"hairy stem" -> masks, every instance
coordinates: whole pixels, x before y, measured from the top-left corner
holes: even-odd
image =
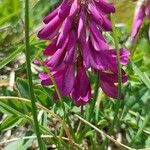
[[[96,76],[96,80],[94,92],[93,101],[91,103],[89,114],[88,120],[92,120],[91,119],[94,114],[94,109],[98,95],[99,83],[99,78],[100,80],[99,76],[99,74],[100,76],[99,71],[97,71]]]
[[[122,81],[122,73],[120,60],[120,56],[119,43],[118,38],[116,33],[117,33],[115,25],[115,16],[111,15],[111,18],[113,30],[113,35],[115,46],[115,48],[117,53],[117,57],[118,73],[118,94],[116,104],[114,115],[114,118],[110,128],[109,127],[108,134],[111,135],[112,135],[115,127],[118,123],[119,117],[118,118],[119,110],[119,109],[121,105],[121,97]],[[107,144],[108,143],[108,139],[106,139],[103,143],[101,147],[103,150],[104,148]]]
[[[37,117],[37,110],[36,101],[34,93],[33,85],[32,80],[32,73],[31,69],[30,54],[30,50],[29,33],[29,0],[25,0],[25,42],[26,52],[25,50],[26,56],[26,63],[27,75],[28,79],[29,93],[31,101],[32,107],[32,113],[34,121],[34,127],[37,138],[38,143],[39,147],[40,150],[44,150],[45,149],[43,144],[40,131]]]

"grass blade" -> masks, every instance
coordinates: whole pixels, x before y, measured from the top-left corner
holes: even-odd
[[[4,67],[14,59],[15,59],[18,54],[22,51],[23,47],[24,46],[20,46],[19,48],[15,50],[12,54],[7,57],[2,61],[0,63],[0,69],[2,69]]]
[[[143,73],[132,61],[132,67],[134,71],[143,82],[147,87],[149,90],[150,88],[150,80],[146,73]]]

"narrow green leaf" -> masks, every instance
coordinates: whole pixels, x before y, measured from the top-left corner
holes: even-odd
[[[13,107],[9,105],[9,100],[7,104],[7,100],[4,101],[6,102],[1,101],[1,98],[0,100],[0,108],[3,108],[1,109],[0,110],[0,112],[14,115],[19,116],[22,118],[26,119],[30,121],[32,121],[31,116],[30,118],[27,113],[26,115],[23,110],[22,112],[22,108],[18,109],[20,110],[17,110]],[[14,104],[16,102],[18,102],[14,100]]]
[[[150,80],[146,73],[143,73],[132,61],[132,67],[135,72],[143,82],[150,90]]]
[[[14,12],[8,16],[4,18],[0,21],[0,25],[2,25],[2,24],[7,22],[15,16],[17,16],[19,12],[19,10],[15,11],[17,12]]]
[[[19,48],[15,50],[12,54],[7,57],[1,62],[0,63],[0,69],[1,69],[9,63],[15,58],[16,58],[17,55],[22,51],[23,47],[24,46],[20,46]]]
[[[48,108],[49,107],[53,105],[53,103],[50,97],[48,97],[48,95],[41,90],[37,89],[33,90],[35,91],[36,99],[44,106]]]
[[[23,114],[12,107],[8,105],[3,102],[0,101],[0,106],[4,108],[3,109],[7,112],[11,114],[18,115],[22,116]]]
[[[12,115],[5,118],[5,119],[1,124],[0,128],[0,132],[7,130],[14,127],[18,125],[22,119],[20,121],[20,117],[15,115]]]
[[[18,78],[16,82],[17,88],[19,91],[21,97],[28,98],[29,100],[29,90],[27,81],[20,78]]]

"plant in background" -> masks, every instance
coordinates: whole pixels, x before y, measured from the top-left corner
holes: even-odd
[[[110,20],[108,19],[108,15],[115,12],[115,9],[113,5],[103,0],[64,0],[60,5],[47,16],[44,19],[44,24],[42,28],[38,33],[38,37],[45,40],[49,40],[50,44],[44,49],[44,54],[47,58],[44,63],[48,66],[52,73],[56,81],[58,87],[62,96],[70,95],[74,103],[78,106],[84,105],[90,100],[91,96],[91,90],[90,81],[87,74],[87,70],[91,68],[92,72],[94,73],[98,70],[100,79],[99,84],[100,86],[107,96],[109,96],[113,98],[117,98],[118,92],[116,84],[118,83],[118,77],[117,54],[115,49],[111,48],[106,40],[103,35],[104,32],[112,32],[112,26]],[[120,51],[120,62],[122,65],[126,65],[128,61],[129,54],[128,50],[121,48]],[[41,73],[39,76],[42,81],[42,85],[51,85],[52,83],[49,75],[45,73]],[[127,78],[126,73],[122,69],[122,82],[126,82]],[[57,98],[57,94],[54,94],[54,97]]]
[[[139,30],[140,30],[145,18],[146,18],[146,16],[150,23],[150,0],[140,0],[142,1],[138,1],[137,4],[137,5],[134,17],[132,28],[131,37],[130,36],[131,40],[134,40],[137,36],[139,32]],[[149,34],[149,40],[150,38],[150,28],[149,26],[148,36]]]

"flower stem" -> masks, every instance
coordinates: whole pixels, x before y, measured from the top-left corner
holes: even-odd
[[[94,116],[96,116],[92,113],[94,113],[94,109],[98,95],[99,83],[99,78],[100,80],[99,74],[100,76],[99,71],[97,71],[96,76],[96,80],[94,92],[93,101],[91,103],[91,107],[90,108],[88,120],[91,120],[93,115]],[[94,117],[94,119],[95,119],[95,118]]]
[[[119,43],[117,35],[117,33],[115,25],[115,16],[113,15],[111,15],[111,19],[113,31],[113,39],[114,37],[115,48],[117,53],[117,57],[118,73],[118,94],[117,98],[115,111],[114,114],[114,118],[111,126],[108,131],[108,134],[111,136],[113,132],[115,127],[118,123],[119,117],[118,118],[119,110],[119,109],[121,105],[121,97],[122,81],[122,73],[120,60],[120,56]],[[108,139],[106,139],[102,144],[101,148],[104,149],[105,145],[107,145],[108,141]]]
[[[66,116],[65,106],[64,105],[62,97],[56,82],[55,79],[52,74],[50,68],[49,70],[48,66],[43,63],[40,64],[43,64],[44,68],[46,71],[49,77],[53,84],[57,94],[58,98],[60,101],[60,103],[62,107],[63,113],[64,111],[64,116]],[[41,60],[41,62],[42,62],[42,61]]]
[[[42,143],[41,135],[38,122],[37,115],[37,110],[36,101],[34,93],[33,85],[32,80],[32,73],[31,69],[30,54],[30,50],[29,33],[29,0],[25,0],[25,42],[26,52],[25,50],[26,56],[26,63],[27,75],[28,79],[29,93],[31,101],[32,107],[32,113],[34,121],[34,127],[36,134],[39,147],[40,150],[44,150],[45,149],[44,146],[43,141]]]
[[[60,101],[59,101],[64,114],[63,119],[61,125],[60,133],[59,136],[61,140],[62,138],[63,133],[65,126],[64,127],[65,124],[65,120],[67,120],[68,122],[69,118],[68,120],[67,115],[64,103],[63,104],[63,100],[60,92],[56,82],[55,79],[52,74],[51,71],[46,64],[42,63],[42,62],[41,60],[41,64],[43,64],[43,66],[46,71],[54,86],[58,97]],[[70,136],[71,138],[71,146],[73,144],[72,140],[72,136]]]

